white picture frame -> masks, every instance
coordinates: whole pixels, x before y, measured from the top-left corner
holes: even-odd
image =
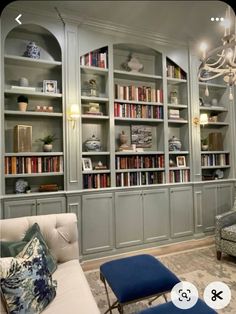
[[[176,163],[177,167],[186,167],[186,160],[185,156],[177,156],[176,159]]]
[[[92,163],[91,158],[82,158],[82,163],[83,171],[90,171],[94,168],[92,168]]]
[[[43,92],[46,93],[57,93],[57,81],[55,80],[43,80]]]

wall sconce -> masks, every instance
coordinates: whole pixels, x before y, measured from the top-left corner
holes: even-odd
[[[208,124],[208,115],[206,113],[202,113],[201,115],[200,113],[200,124],[204,126],[206,124]]]
[[[76,122],[79,118],[79,105],[75,104],[72,104],[70,108],[69,117],[69,121],[72,121],[72,127],[74,130],[76,123]]]
[[[198,117],[194,117],[193,120],[193,124],[196,126],[200,124],[200,125],[204,125],[208,123],[208,115],[205,113],[201,114],[200,113],[200,118]]]

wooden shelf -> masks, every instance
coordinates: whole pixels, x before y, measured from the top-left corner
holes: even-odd
[[[50,60],[36,59],[25,57],[12,55],[8,55],[8,54],[4,56],[5,60],[5,65],[6,65],[25,66],[39,68],[51,69],[57,67],[61,67],[62,65],[62,63],[63,62]]]
[[[114,70],[114,74],[115,78],[123,78],[136,80],[140,80],[144,79],[149,81],[162,80],[162,76],[148,74],[137,72],[129,72],[118,70]]]
[[[92,151],[90,152],[82,152],[82,155],[85,156],[97,156],[95,155],[101,156],[110,155],[110,152],[104,152],[106,151],[102,152],[103,151],[97,152]]]
[[[63,152],[19,152],[17,153],[5,153],[4,156],[6,157],[10,157],[14,156],[18,157],[31,156],[35,156],[33,157],[40,156],[44,157],[51,156],[63,156]]]
[[[4,93],[8,95],[16,95],[23,94],[28,95],[33,97],[48,98],[62,98],[62,94],[58,93],[48,93],[33,91],[18,89],[20,90],[15,89],[13,90],[9,89],[5,89]]]
[[[48,112],[43,112],[29,111],[25,111],[9,110],[5,110],[4,113],[6,115],[23,116],[38,116],[55,117],[63,117],[63,115],[62,113]]]
[[[11,174],[5,175],[5,178],[15,178],[22,177],[20,178],[25,177],[36,177],[34,176],[38,177],[53,176],[60,176],[64,175],[64,172],[43,172],[41,173],[25,173],[15,174]]]
[[[167,83],[176,84],[182,83],[186,83],[188,81],[185,79],[181,79],[177,78],[167,77]]]
[[[123,122],[140,122],[155,123],[160,123],[164,121],[163,119],[159,119],[143,118],[128,118],[116,117],[114,118],[116,122],[122,121]]]
[[[120,156],[125,155],[163,155],[164,153],[164,151],[146,151],[142,152],[128,151],[124,152],[126,151],[118,151],[120,152],[115,152],[116,157],[117,156],[122,155]]]
[[[85,73],[93,73],[103,75],[108,75],[108,69],[106,68],[102,68],[91,66],[80,66],[81,71]]]
[[[138,104],[143,105],[148,105],[159,106],[163,106],[163,103],[153,102],[140,101],[132,100],[131,100],[115,99],[114,102],[121,103],[131,104],[138,105]]]
[[[150,172],[165,171],[165,168],[134,168],[130,169],[119,169],[115,170],[116,173],[131,172]]]

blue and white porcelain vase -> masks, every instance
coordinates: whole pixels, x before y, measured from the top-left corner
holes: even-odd
[[[35,59],[39,59],[40,57],[40,51],[39,47],[34,43],[36,42],[29,42],[26,48],[26,50],[24,54],[25,57],[27,57]]]
[[[94,136],[93,134],[92,137],[86,140],[85,143],[85,147],[88,152],[91,151],[101,151],[101,144],[100,139],[96,138],[95,134]]]
[[[169,151],[180,151],[182,146],[182,145],[181,141],[177,138],[178,137],[172,136],[173,137],[169,139]]]

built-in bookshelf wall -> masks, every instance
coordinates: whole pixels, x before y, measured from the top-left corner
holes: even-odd
[[[204,120],[204,124],[201,125],[201,164],[202,180],[228,179],[232,177],[231,162],[232,147],[231,142],[230,108],[229,96],[226,85],[216,80],[207,83],[199,82],[199,104],[200,118]]]
[[[4,189],[5,194],[12,194],[16,193],[16,182],[23,179],[27,184],[29,190],[33,192],[38,192],[42,184],[52,184],[56,190],[64,190],[64,138],[63,115],[64,114],[62,80],[62,61],[61,48],[57,40],[54,35],[44,28],[34,25],[28,24],[15,27],[9,33],[5,41],[4,54],[4,78],[5,82],[4,91],[4,169]],[[52,151],[44,151],[42,139],[49,135],[53,136],[55,140],[53,143]],[[25,109],[21,107],[20,102],[24,102]],[[20,100],[19,96],[23,96],[24,101]],[[31,54],[34,49],[37,55]],[[45,45],[45,40],[51,43]]]
[[[189,120],[188,88],[187,73],[179,66],[167,58],[167,78],[163,79],[163,55],[156,50],[139,45],[127,44],[117,44],[112,47],[112,55],[107,47],[99,48],[80,57],[82,138],[82,166],[83,188],[125,187],[190,181]],[[182,147],[175,147],[174,151],[169,151],[168,141],[174,137],[180,140]],[[112,64],[113,68],[107,68],[92,60],[99,59],[101,54],[106,56],[106,65]],[[86,144],[94,140],[94,145],[98,145],[97,151]],[[83,165],[87,158],[91,167],[87,170]],[[171,161],[169,165],[165,164],[166,156]],[[92,79],[96,82],[94,86],[88,84]],[[168,95],[163,96],[164,84]],[[180,158],[184,159],[184,164],[180,166]],[[167,99],[167,103],[164,103],[164,98]],[[112,139],[110,134],[114,134]]]

